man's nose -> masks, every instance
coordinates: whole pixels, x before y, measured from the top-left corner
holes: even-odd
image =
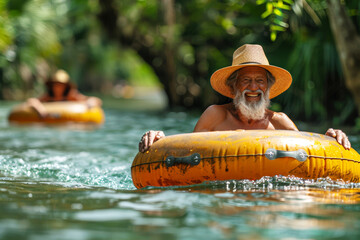
[[[249,85],[249,90],[254,91],[258,89],[259,88],[255,80],[252,80]]]

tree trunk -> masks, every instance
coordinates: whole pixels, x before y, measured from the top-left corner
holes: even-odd
[[[339,0],[327,0],[328,6],[327,11],[331,27],[336,44],[337,49],[340,59],[345,78],[347,88],[349,89],[353,96],[357,106],[358,113],[360,116],[360,67],[359,69],[360,61],[360,37],[356,30],[355,26],[347,14],[345,7],[341,4]]]
[[[167,79],[165,79],[166,83],[165,87],[165,91],[168,92],[169,99],[169,103],[170,107],[172,107],[179,104],[179,98],[176,92],[176,78],[175,47],[174,31],[175,17],[174,0],[162,0],[163,9],[164,13],[164,17],[166,25],[165,48],[165,57],[166,63],[165,61],[167,72],[166,71]]]

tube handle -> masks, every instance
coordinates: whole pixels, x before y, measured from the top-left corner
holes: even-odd
[[[271,148],[270,148],[266,150],[265,155],[269,160],[274,160],[278,158],[285,157],[289,157],[294,158],[301,162],[304,162],[308,157],[308,155],[305,150],[301,149],[300,149],[296,151],[288,151],[278,150]]]
[[[189,156],[181,157],[168,156],[165,161],[167,167],[170,167],[176,164],[182,163],[183,164],[188,164],[192,166],[198,165],[200,163],[201,157],[199,153],[195,153]]]

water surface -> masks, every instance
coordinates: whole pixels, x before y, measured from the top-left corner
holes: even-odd
[[[145,112],[124,110],[113,108],[105,108],[106,123],[98,129],[86,130],[70,128],[31,126],[13,126],[8,124],[7,115],[14,103],[2,102],[0,109],[0,239],[203,239],[360,239],[360,185],[326,179],[308,180],[291,177],[265,177],[257,181],[248,180],[216,182],[187,187],[151,188],[136,190],[131,179],[130,167],[137,150],[137,144],[142,134],[149,129],[162,129],[168,135],[192,131],[199,114],[192,115],[179,112]],[[356,150],[360,151],[360,138],[352,134],[350,138]]]

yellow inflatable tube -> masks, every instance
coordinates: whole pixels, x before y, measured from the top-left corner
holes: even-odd
[[[266,176],[282,175],[286,176],[290,175],[307,179],[315,179],[323,177],[329,177],[334,180],[341,179],[345,181],[359,182],[360,176],[360,156],[354,149],[346,150],[331,137],[316,133],[281,130],[243,130],[241,131],[224,131],[183,134],[168,136],[154,143],[152,147],[146,152],[137,154],[132,164],[131,171],[134,185],[138,188],[149,186],[165,186],[198,184],[204,181],[249,179],[254,180]]]
[[[57,124],[68,123],[79,123],[102,124],[104,121],[104,113],[101,107],[93,107],[89,108],[85,102],[67,101],[60,101],[58,102],[47,102],[43,103],[44,106],[48,115],[47,117],[41,118],[37,112],[32,108],[25,104],[20,104],[14,107],[11,111],[8,117],[9,122],[18,124],[35,123]]]

